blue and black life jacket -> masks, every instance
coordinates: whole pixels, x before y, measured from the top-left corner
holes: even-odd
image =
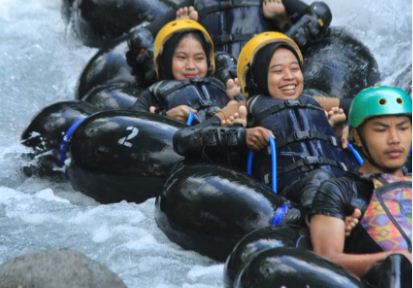
[[[263,31],[275,30],[263,16],[262,11],[262,0],[239,0],[235,1],[227,0],[194,0],[194,8],[200,13],[199,21],[203,26],[208,27],[208,31],[211,35],[216,47],[216,51],[224,51],[229,53],[233,56],[237,58],[242,47],[251,37]]]
[[[277,170],[278,190],[281,191],[289,184],[304,177],[306,173],[319,168],[333,174],[337,177],[343,175],[345,171],[355,169],[355,162],[341,147],[341,142],[334,134],[323,109],[316,100],[309,96],[303,95],[295,100],[279,100],[265,95],[256,95],[248,101],[248,110],[253,120],[253,126],[261,126],[272,131],[276,139],[277,149]],[[271,157],[269,149],[264,149],[256,153],[253,166],[253,175],[265,183],[270,184]]]
[[[185,80],[166,80],[160,81],[152,85],[149,90],[159,104],[162,110],[168,111],[169,110],[180,105],[187,105],[194,109],[198,110],[197,119],[201,122],[205,119],[210,117],[218,110],[226,105],[229,100],[226,94],[226,86],[220,81],[213,77],[208,77],[204,78],[196,78]]]

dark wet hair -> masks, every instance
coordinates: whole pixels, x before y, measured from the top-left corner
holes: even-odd
[[[162,54],[160,55],[159,64],[159,80],[170,80],[174,79],[172,71],[172,59],[176,48],[181,40],[186,36],[190,35],[199,41],[205,53],[207,58],[208,72],[208,77],[210,73],[210,51],[211,47],[205,39],[200,31],[192,30],[188,30],[190,31],[185,31],[176,33],[167,40],[164,45]]]
[[[250,68],[248,70],[246,77],[246,81],[248,89],[250,95],[255,95],[260,94],[269,95],[268,84],[268,72],[270,63],[273,55],[277,49],[281,48],[285,48],[291,51],[297,59],[300,66],[301,67],[299,58],[295,50],[291,47],[283,43],[269,43],[269,44],[260,49],[256,54]]]

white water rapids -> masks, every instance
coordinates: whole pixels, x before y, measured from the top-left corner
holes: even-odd
[[[84,47],[68,36],[60,12],[61,0],[0,0],[0,201],[0,263],[19,255],[40,249],[64,247],[70,247],[105,265],[118,274],[128,287],[194,287],[205,288],[222,287],[223,264],[215,262],[194,252],[184,250],[167,239],[154,221],[154,198],[140,204],[124,203],[101,205],[72,189],[70,183],[56,183],[45,179],[25,177],[20,170],[23,163],[19,156],[24,149],[19,143],[21,133],[37,112],[44,107],[56,102],[73,99],[76,82],[87,61],[96,53],[96,49]],[[326,0],[333,13],[332,26],[344,26],[368,46],[378,63],[384,84],[394,84],[400,72],[411,66],[412,50],[411,1],[401,0],[386,1],[368,0],[359,1],[355,0],[343,1]]]

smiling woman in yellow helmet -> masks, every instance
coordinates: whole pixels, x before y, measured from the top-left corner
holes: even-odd
[[[294,92],[293,94],[285,97],[293,99],[301,95],[303,88],[303,76],[300,68],[303,63],[303,57],[299,48],[293,40],[285,34],[277,32],[264,32],[253,37],[242,49],[238,59],[237,72],[242,92],[250,96],[263,93],[270,94],[269,90],[282,88],[275,85],[270,85],[269,81],[276,81],[272,78],[283,78],[288,79],[287,83],[294,83],[295,91],[287,91],[286,93]],[[292,73],[286,76],[292,77],[277,77],[287,73]],[[273,94],[272,97],[284,97]],[[283,55],[277,57],[275,53]]]
[[[158,33],[154,42],[154,58],[155,70],[160,80],[175,78],[177,80],[182,80],[190,78],[210,76],[215,71],[214,50],[214,45],[209,34],[202,25],[195,21],[188,19],[177,19],[166,24]]]
[[[142,93],[132,109],[140,111],[146,111],[158,113],[179,121],[185,122],[191,112],[196,114],[199,122],[213,115],[229,101],[225,85],[220,81],[212,76],[215,70],[214,45],[209,34],[202,25],[195,21],[188,19],[177,19],[166,24],[158,33],[154,42],[154,58],[155,70],[160,81],[154,84]],[[230,90],[231,97],[235,93]]]
[[[248,95],[248,114],[251,126],[256,128],[247,129],[247,146],[257,149],[253,167],[253,175],[265,183],[270,185],[271,165],[271,155],[263,147],[267,146],[269,133],[263,131],[270,131],[277,144],[277,168],[278,191],[291,200],[299,204],[306,210],[311,204],[316,189],[321,182],[329,178],[342,175],[347,171],[355,168],[355,162],[349,153],[342,148],[340,142],[331,126],[336,120],[345,121],[345,115],[341,109],[335,108],[330,111],[330,119],[327,118],[324,109],[315,98],[303,94],[304,81],[301,69],[304,60],[298,45],[285,34],[277,32],[264,32],[253,37],[242,49],[238,61],[237,72],[241,90]]]

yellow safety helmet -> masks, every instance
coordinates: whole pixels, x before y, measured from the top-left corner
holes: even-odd
[[[241,89],[244,94],[249,94],[246,88],[247,82],[246,78],[248,70],[253,62],[256,54],[260,49],[268,44],[273,43],[280,43],[288,46],[292,48],[296,53],[299,59],[299,64],[302,65],[303,63],[303,56],[298,46],[295,41],[288,36],[282,33],[278,32],[264,32],[254,36],[245,44],[240,53],[238,58],[237,69],[237,75]]]
[[[155,71],[159,77],[159,56],[162,54],[164,46],[168,39],[178,32],[181,32],[193,30],[201,32],[204,37],[206,41],[210,46],[209,57],[210,72],[212,75],[215,71],[214,45],[214,43],[210,35],[207,31],[201,24],[196,21],[189,19],[176,19],[164,25],[161,29],[156,36],[154,43],[154,49],[153,53],[154,57]]]

